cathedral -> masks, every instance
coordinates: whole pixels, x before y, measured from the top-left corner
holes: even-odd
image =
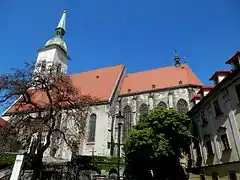
[[[162,107],[176,110],[185,113],[192,107],[191,100],[199,90],[202,84],[198,78],[187,64],[181,64],[179,56],[175,54],[175,65],[153,69],[141,72],[132,73],[128,73],[125,65],[122,64],[88,71],[70,75],[74,85],[81,90],[81,93],[90,95],[99,99],[100,103],[91,107],[91,114],[87,122],[87,135],[79,150],[80,155],[92,156],[93,151],[96,156],[117,156],[118,128],[118,124],[116,116],[119,112],[123,114],[123,120],[121,132],[121,144],[123,144],[130,131],[138,121],[139,117],[155,107]],[[40,63],[49,64],[58,64],[58,71],[67,73],[69,58],[68,53],[67,44],[64,40],[64,36],[66,31],[66,12],[64,12],[55,31],[56,35],[48,41],[43,48],[39,49],[37,57],[36,64]],[[67,160],[71,160],[71,154],[63,144],[55,153],[55,158],[59,158]]]

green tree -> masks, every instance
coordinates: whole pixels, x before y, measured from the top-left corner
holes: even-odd
[[[191,140],[190,127],[190,120],[186,114],[178,112],[174,110],[170,110],[161,108],[157,108],[142,116],[134,129],[132,130],[124,148],[124,150],[126,157],[126,168],[125,172],[129,179],[148,179],[186,179],[186,176],[180,163],[180,159],[182,158],[184,153],[188,152]]]

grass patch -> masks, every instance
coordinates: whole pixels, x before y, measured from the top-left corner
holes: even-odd
[[[0,169],[1,169],[14,164],[16,157],[16,155],[5,153],[0,152]]]

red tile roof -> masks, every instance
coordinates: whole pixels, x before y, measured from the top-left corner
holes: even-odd
[[[202,86],[202,84],[195,74],[192,71],[188,66],[187,64],[184,64],[180,66],[182,67],[177,67],[173,66],[160,68],[142,72],[139,72],[131,74],[127,74],[127,75],[124,80],[121,89],[121,94],[136,93],[141,92],[150,91],[154,89],[159,89],[170,88],[180,86],[189,85],[193,85]]]
[[[193,99],[192,97],[191,102],[195,100],[200,100],[201,99],[201,95],[200,94],[195,94],[197,95],[193,96]]]
[[[108,67],[89,71],[76,74],[70,75],[71,80],[72,80],[75,87],[79,89],[81,94],[80,93],[79,101],[81,98],[84,102],[84,98],[88,99],[89,95],[93,98],[93,101],[101,101],[99,102],[111,100],[110,99],[118,81],[118,80],[124,69],[124,65],[118,65],[116,66]],[[28,92],[31,96],[32,101],[40,107],[38,108],[43,108],[47,107],[49,103],[48,100],[46,93],[42,92],[41,89],[30,89]],[[33,111],[34,107],[30,104],[26,104],[26,105],[21,103],[21,99],[19,99],[14,106],[12,106],[8,109],[7,113],[10,113],[18,111]]]
[[[0,126],[2,126],[6,124],[6,121],[4,120],[0,117]]]
[[[205,91],[210,91],[215,87],[213,86],[202,86],[198,92],[197,94],[201,94]]]
[[[227,70],[219,70],[215,72],[209,79],[210,80],[214,80],[217,76],[221,76],[221,75],[225,76],[231,73],[231,71]]]
[[[125,77],[121,86],[121,90],[120,94],[124,94],[140,92],[149,91],[158,89],[171,88],[179,86],[190,85],[202,86],[201,82],[188,66],[185,64],[180,67],[173,66],[156,69],[151,70],[143,72],[136,72],[138,73],[129,74]],[[125,67],[124,65],[118,65],[116,66],[108,67],[89,71],[76,74],[70,75],[71,80],[72,80],[74,85],[81,91],[81,95],[89,95],[94,98],[96,98],[100,101],[108,101],[110,100],[115,89],[119,79],[124,71]],[[45,99],[42,94],[35,93],[33,98],[37,102],[46,106],[46,102],[42,99]],[[19,109],[17,109],[13,105],[8,112],[19,111]],[[24,107],[25,108],[20,110],[31,109],[31,107]]]
[[[89,71],[71,75],[71,79],[72,79],[74,85],[81,90],[81,93],[85,95],[90,95],[102,101],[107,101],[110,99],[118,80],[119,79],[121,74],[125,67],[124,65],[118,65],[116,66],[108,67]]]

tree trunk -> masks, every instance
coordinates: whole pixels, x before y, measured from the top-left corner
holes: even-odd
[[[31,179],[32,180],[40,180],[41,173],[42,169],[42,162],[43,154],[36,154],[33,158],[32,156],[32,161],[33,175]]]

